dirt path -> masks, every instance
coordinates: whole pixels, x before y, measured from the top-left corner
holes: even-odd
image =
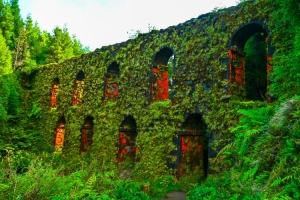
[[[183,192],[174,191],[169,193],[168,194],[168,198],[163,198],[159,200],[186,200],[187,194]]]

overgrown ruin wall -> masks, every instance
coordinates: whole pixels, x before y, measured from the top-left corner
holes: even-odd
[[[190,114],[198,114],[203,121],[203,126],[199,132],[203,142],[201,148],[205,149],[207,141],[216,138],[220,139],[214,146],[225,145],[230,134],[229,130],[238,120],[236,111],[239,107],[236,101],[244,101],[243,86],[233,78],[229,79],[232,75],[233,71],[228,53],[232,46],[239,45],[239,38],[244,36],[246,40],[256,32],[270,32],[266,26],[268,19],[267,5],[263,3],[246,2],[237,6],[202,15],[178,25],[169,27],[163,30],[153,30],[149,33],[141,34],[136,38],[122,43],[102,47],[94,51],[58,64],[51,64],[39,69],[36,76],[34,87],[34,96],[36,103],[42,110],[42,116],[39,125],[49,151],[54,151],[58,122],[63,116],[65,121],[62,156],[66,158],[78,158],[78,162],[83,157],[90,157],[103,168],[112,169],[116,166],[123,168],[133,168],[132,177],[154,178],[160,174],[167,174],[171,163],[182,162],[178,157],[184,155],[176,150],[182,150],[183,146],[178,145],[178,133],[189,132],[183,124]],[[173,51],[175,64],[172,74],[172,85],[167,85],[171,92],[168,97],[153,101],[153,84],[159,84],[153,82],[156,54],[163,51],[168,52]],[[117,161],[118,146],[121,124],[126,116],[130,116],[135,119],[137,133],[136,144],[137,150],[134,166]],[[86,143],[85,151],[80,153],[82,142],[82,131],[87,117],[93,118],[92,139]],[[84,72],[84,77],[79,84],[83,92],[79,94],[80,102],[74,104],[74,90],[76,77],[80,71]],[[55,101],[54,106],[50,106],[51,89],[58,79]],[[208,152],[204,150],[203,161],[198,162],[199,168],[197,174],[203,175],[203,170]],[[111,75],[107,68],[114,62],[119,68],[119,74]],[[110,82],[116,91],[107,92],[105,88]],[[211,171],[218,170],[220,166],[211,166]],[[239,32],[242,27],[251,27],[243,32]],[[188,169],[184,169],[185,174],[193,174]],[[174,165],[177,172],[183,169],[178,169],[180,164]],[[214,165],[219,165],[216,161]]]

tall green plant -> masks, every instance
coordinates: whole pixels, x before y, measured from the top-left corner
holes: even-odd
[[[0,32],[0,50],[1,48],[0,55],[0,76],[9,74],[13,72],[12,65],[12,60],[11,53],[8,47],[4,38]]]

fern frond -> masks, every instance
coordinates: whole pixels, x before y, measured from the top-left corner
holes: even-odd
[[[247,130],[244,136],[247,137],[251,137],[260,133],[260,130],[256,129],[249,129],[251,130]]]
[[[216,157],[217,159],[219,155],[220,155],[227,150],[233,148],[234,144],[233,143],[229,143],[231,144],[228,144],[221,149],[218,153]]]

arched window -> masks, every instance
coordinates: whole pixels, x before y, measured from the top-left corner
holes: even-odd
[[[267,96],[267,87],[269,83],[267,79],[267,74],[271,66],[268,64],[274,51],[274,49],[271,45],[268,39],[268,32],[266,26],[262,22],[256,21],[247,24],[242,27],[236,31],[231,40],[229,44],[228,54],[230,59],[229,72],[229,80],[231,84],[231,93],[235,93],[240,95],[248,100],[258,100],[262,101],[268,99],[269,102],[271,100]]]
[[[152,70],[151,84],[151,102],[161,101],[165,100],[169,98],[169,93],[172,93],[170,85],[172,84],[172,76],[174,64],[174,55],[173,50],[167,47],[163,47],[158,53],[157,52],[154,58]]]
[[[85,120],[81,130],[81,141],[80,152],[84,152],[86,151],[88,146],[92,144],[93,130],[93,118],[91,117],[87,117]]]
[[[111,63],[113,64],[110,64],[105,75],[104,96],[104,101],[113,100],[114,100],[118,97],[119,89],[119,81],[118,79],[120,75],[119,65],[115,62]]]
[[[136,139],[137,135],[136,124],[135,119],[131,116],[127,116],[122,122],[120,126],[119,133],[118,149],[117,160],[119,162],[127,161],[128,163],[133,165],[133,164],[135,160],[136,152],[138,149],[136,146]]]
[[[201,115],[199,114],[190,114],[186,119],[183,124],[182,131],[178,131],[178,149],[180,153],[178,154],[179,158],[178,169],[178,174],[180,178],[185,174],[189,173],[193,173],[196,169],[200,169],[203,173],[203,177],[207,176],[208,157],[208,153],[207,146],[205,140],[206,130],[206,126]]]
[[[82,103],[83,98],[84,86],[84,81],[85,75],[83,71],[81,71],[77,74],[74,86],[74,90],[73,97],[72,106]]]
[[[63,116],[58,120],[57,125],[55,131],[56,132],[55,139],[55,152],[59,152],[58,153],[62,152],[63,147],[64,143],[65,133],[65,124],[66,124],[64,116]]]
[[[56,108],[57,104],[57,95],[59,91],[59,79],[57,78],[55,78],[53,82],[51,91],[50,104],[50,108]]]

